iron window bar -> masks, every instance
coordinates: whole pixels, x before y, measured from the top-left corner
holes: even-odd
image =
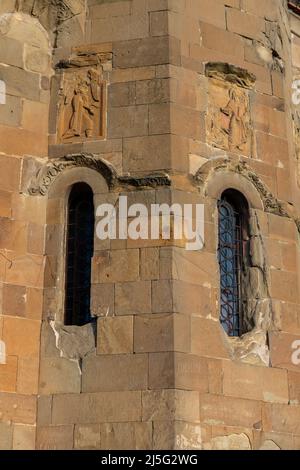
[[[239,336],[242,332],[242,311],[241,288],[241,274],[243,259],[243,239],[241,215],[235,209],[231,203],[222,198],[218,203],[219,221],[219,236],[218,257],[220,269],[220,321],[226,333],[230,336]]]

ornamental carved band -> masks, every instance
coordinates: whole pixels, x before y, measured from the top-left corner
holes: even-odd
[[[58,139],[60,143],[70,143],[90,139],[103,139],[105,136],[105,82],[101,76],[101,68],[97,65],[94,66],[71,68],[66,69],[63,73],[62,83],[60,91],[58,133]]]

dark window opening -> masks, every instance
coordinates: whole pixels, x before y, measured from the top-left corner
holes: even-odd
[[[84,183],[77,183],[72,188],[69,196],[68,205],[67,237],[66,250],[66,273],[65,296],[65,324],[81,326],[92,320],[90,309],[91,283],[91,265],[93,253],[94,227],[94,214],[93,193],[90,187]]]
[[[224,191],[218,203],[219,221],[218,246],[218,256],[220,271],[220,321],[226,333],[230,336],[239,336],[245,332],[243,321],[243,301],[242,296],[245,267],[249,265],[248,244],[249,237],[248,223],[249,219],[247,202],[243,195],[237,191],[232,189]]]
[[[289,9],[293,11],[295,13],[299,15],[300,13],[300,0],[288,0],[288,5]]]

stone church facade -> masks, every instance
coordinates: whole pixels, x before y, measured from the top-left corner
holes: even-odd
[[[0,449],[300,449],[300,326],[299,280],[300,182],[300,9],[297,1],[268,0],[1,0],[0,12]],[[84,216],[103,203],[118,204],[119,195],[126,195],[130,204],[205,204],[205,233],[203,250],[187,251],[181,240],[101,240],[94,235],[87,248],[71,249],[72,210],[83,199],[86,207],[80,228],[86,241],[89,236],[83,225],[97,221]],[[236,211],[243,206],[241,239],[234,269],[239,271],[238,293],[230,283],[223,288],[220,256],[220,222],[230,204]],[[69,282],[72,270],[90,258],[90,268],[84,270],[86,285]],[[92,321],[80,317],[82,298],[88,300]],[[241,325],[228,327],[228,308]]]

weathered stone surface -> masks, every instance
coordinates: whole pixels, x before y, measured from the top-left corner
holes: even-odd
[[[138,282],[132,282],[128,283],[116,284],[115,291],[115,307],[116,315],[123,315],[142,314],[151,312],[151,281],[140,281]]]
[[[76,394],[58,394],[53,397],[52,414],[52,424],[64,425],[72,423],[92,424],[96,423],[115,422],[128,422],[141,420],[141,392],[137,391],[128,391],[120,392],[104,392]]]
[[[253,400],[247,400],[239,398],[226,397],[209,394],[209,395],[200,395],[200,413],[201,421],[206,424],[214,424],[232,426],[243,426],[252,428],[254,424],[261,420],[261,406],[260,402]]]
[[[58,358],[45,358],[40,361],[39,385],[40,393],[47,395],[59,393],[80,393],[81,389],[81,371],[79,363],[75,360],[60,357]]]
[[[284,370],[272,368],[268,368],[257,366],[253,366],[226,361],[224,361],[223,368],[223,392],[225,395],[271,402],[288,403],[289,399],[288,386],[288,381],[287,372]]]
[[[120,317],[112,317],[98,318],[98,325],[97,354],[124,354],[133,352],[133,316],[124,316]]]
[[[100,435],[100,427],[99,423],[94,425],[76,425],[74,433],[74,448],[81,450],[93,450],[100,449],[101,442]]]
[[[16,424],[15,426],[14,424],[13,441],[13,450],[35,450],[36,426],[20,425]]]
[[[50,324],[56,339],[56,347],[60,352],[60,356],[75,360],[81,359],[90,353],[94,352],[95,348],[95,325],[91,323],[81,326],[63,326],[52,321]]]
[[[130,450],[134,449],[139,450],[148,450],[152,449],[152,428],[151,423],[135,422],[137,423],[105,423],[101,425],[101,449],[124,450]]]
[[[0,450],[11,450],[12,448],[13,430],[13,426],[9,424],[4,423],[0,423]]]
[[[148,380],[148,357],[144,354],[127,355],[104,355],[93,357],[89,357],[83,360],[82,377],[82,392],[88,392],[123,390],[141,390],[147,388]]]
[[[251,450],[251,444],[247,435],[245,434],[233,434],[226,436],[220,436],[212,438],[209,444],[204,445],[204,450]]]
[[[37,441],[36,446],[37,450],[73,450],[73,442],[74,426],[70,426],[59,426],[39,427],[37,431]]]

